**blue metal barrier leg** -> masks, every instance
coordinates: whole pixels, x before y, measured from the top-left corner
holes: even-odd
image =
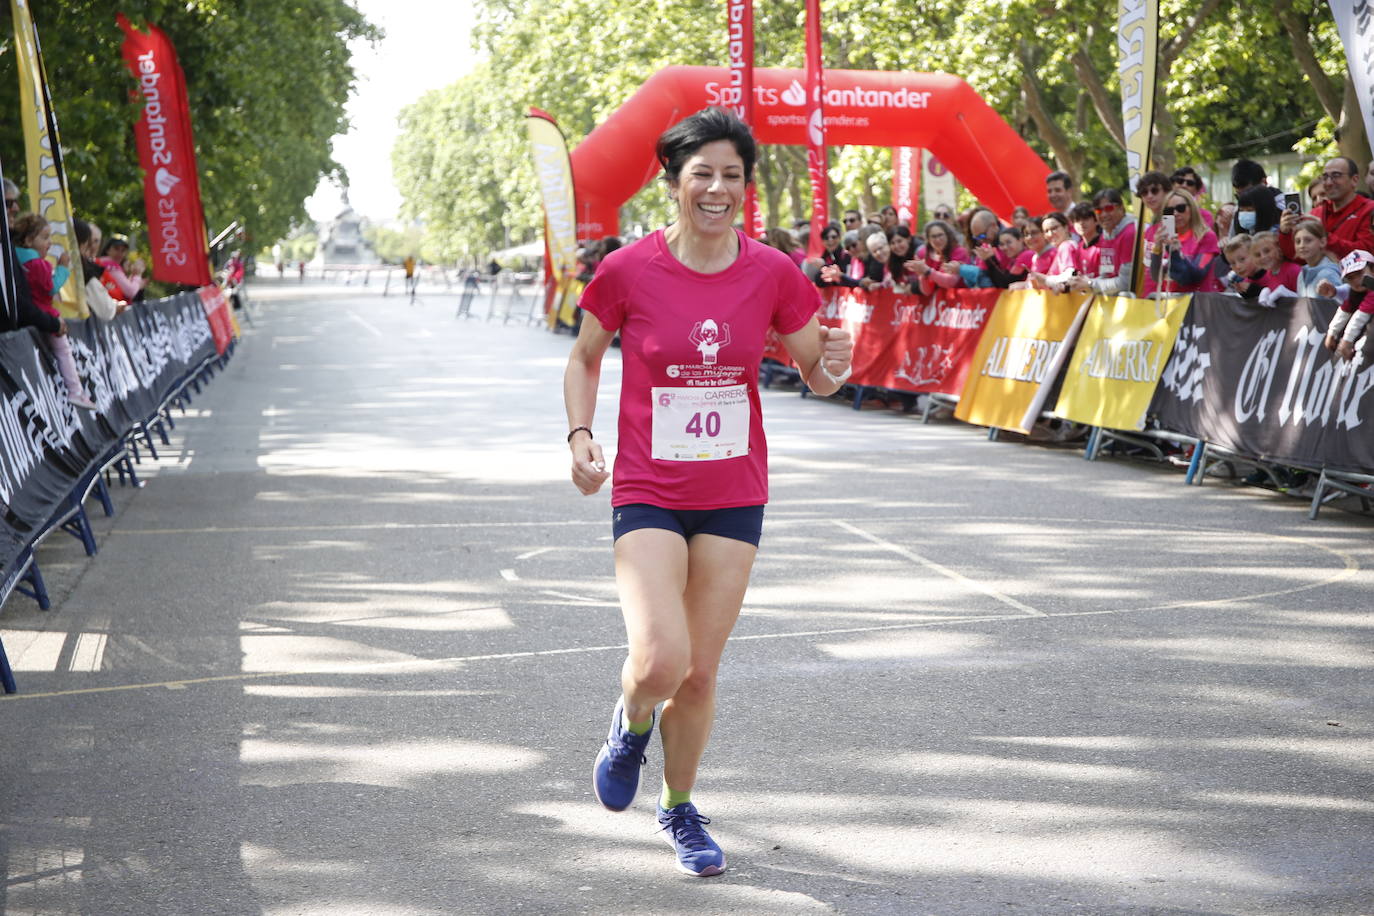
[[[51,604],[46,585],[38,566],[36,559],[34,559],[25,574],[21,577],[20,582],[29,584],[27,586],[19,584],[15,585],[15,590],[35,600],[41,610],[47,611],[51,608]]]
[[[148,449],[153,460],[158,460],[158,455],[151,431],[146,423],[139,423]]]
[[[989,441],[997,441],[999,432],[998,428],[994,427],[989,427],[987,437]]]
[[[97,497],[100,501],[106,517],[110,517],[114,515],[114,508],[108,487],[103,477],[98,477],[96,483],[95,490]]]
[[[76,514],[69,520],[62,524],[62,529],[82,542],[87,556],[94,556],[98,550],[88,518],[83,506],[78,504]]]
[[[855,386],[855,390],[852,405],[852,409],[857,410],[861,409],[865,391],[865,386]]]
[[[1099,443],[1102,432],[1101,427],[1092,427],[1087,440],[1083,456],[1085,460],[1093,461],[1097,458]]]
[[[1205,442],[1199,440],[1194,449],[1185,478],[1185,484],[1192,485],[1195,481],[1200,485],[1202,481],[1202,474],[1198,472],[1203,465],[1205,450]]]
[[[13,694],[17,692],[17,685],[13,676],[12,670],[3,646],[3,640],[0,640],[0,683],[2,683],[5,693],[9,694]]]

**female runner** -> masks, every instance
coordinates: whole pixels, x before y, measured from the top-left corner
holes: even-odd
[[[615,332],[621,334],[623,370],[612,502],[616,578],[629,646],[608,736],[595,761],[592,781],[598,798],[609,810],[623,811],[633,802],[655,723],[661,728],[664,762],[658,820],[682,870],[698,877],[722,873],[726,859],[690,798],[714,717],[716,674],[725,643],[739,614],[759,540],[768,488],[766,449],[757,383],[766,334],[774,328],[811,389],[822,396],[836,392],[850,373],[852,346],[848,332],[821,328],[815,317],[821,301],[814,287],[788,256],[733,229],[756,158],[756,143],[745,125],[725,109],[707,108],[672,127],[659,138],[656,152],[678,212],[677,222],[609,255],[581,297],[584,319],[566,370],[564,387],[574,483],[583,494],[596,493],[608,477],[601,448],[591,434],[601,360]]]

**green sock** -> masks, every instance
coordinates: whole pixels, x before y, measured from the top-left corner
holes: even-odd
[[[648,719],[638,723],[630,721],[627,715],[622,708],[622,727],[634,734],[641,735],[648,733],[651,729],[653,725],[653,720],[652,716]]]
[[[677,791],[670,789],[666,783],[663,786],[660,798],[660,807],[664,810],[669,810],[679,805],[691,801],[691,790]]]

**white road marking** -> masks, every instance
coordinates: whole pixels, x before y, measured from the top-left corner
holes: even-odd
[[[514,569],[503,569],[499,571],[501,576],[505,580],[514,582],[520,580]]]
[[[104,653],[108,640],[108,634],[102,633],[83,632],[78,634],[69,667],[69,671],[94,673],[100,671]]]
[[[376,337],[381,338],[385,337],[384,333],[367,321],[351,311],[346,313],[348,317],[359,324]]]
[[[969,588],[980,592],[1014,608],[1029,616],[1044,617],[1048,615],[992,588],[899,545],[869,533],[845,521],[831,518],[832,524],[849,533],[862,538],[885,550],[896,554],[924,566]]]
[[[556,550],[558,548],[550,546],[529,551],[516,557],[517,562],[529,559],[542,554]]]

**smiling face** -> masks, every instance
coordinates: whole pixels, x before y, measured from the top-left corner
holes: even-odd
[[[898,234],[893,236],[890,245],[892,255],[904,259],[910,250],[910,240],[905,236]]]
[[[679,205],[680,221],[684,230],[707,238],[716,237],[730,232],[745,194],[745,173],[743,161],[730,140],[718,140],[704,145],[686,160],[676,181],[669,181],[670,193]]]
[[[1066,241],[1069,237],[1067,228],[1061,224],[1057,220],[1049,219],[1042,220],[1042,230],[1048,243],[1057,246]]]
[[[932,226],[927,229],[926,236],[927,247],[929,252],[933,253],[937,253],[942,256],[948,251],[949,245],[949,238],[948,234],[942,227],[936,226]]]
[[[1102,228],[1109,233],[1114,232],[1125,216],[1124,205],[1109,201],[1103,201],[1095,206],[1095,213]]]
[[[1026,246],[1037,253],[1041,252],[1046,246],[1047,240],[1041,227],[1032,222],[1027,224],[1023,231],[1022,236]]]
[[[1025,248],[1025,246],[1020,235],[1009,233],[1004,233],[999,236],[997,244],[998,249],[1007,257],[1013,259],[1021,253]]]
[[[1272,272],[1277,271],[1281,257],[1281,253],[1275,240],[1266,235],[1258,239],[1251,247],[1252,256],[1259,267]]]
[[[869,236],[866,243],[871,256],[877,260],[882,261],[888,260],[890,256],[890,248],[884,235],[878,231]]]

